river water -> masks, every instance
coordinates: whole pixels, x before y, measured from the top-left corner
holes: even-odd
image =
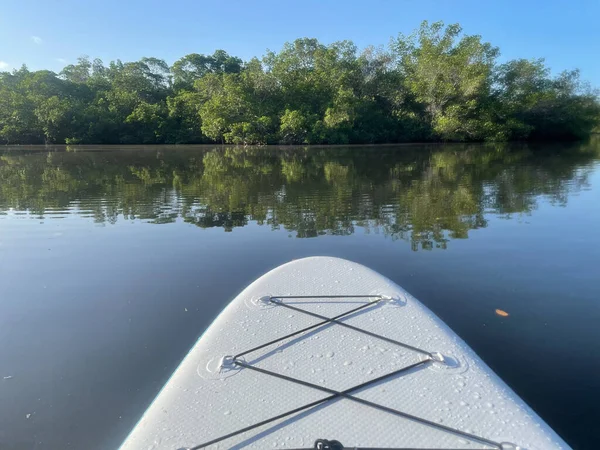
[[[575,449],[596,448],[600,384],[600,138],[587,143],[563,145],[406,145],[402,146],[281,148],[189,147],[9,147],[0,148],[0,449],[105,449],[117,447],[193,343],[227,303],[257,276],[288,260],[313,255],[333,255],[363,263],[399,283],[448,323],[479,355]],[[508,312],[508,318],[496,315],[496,308]]]

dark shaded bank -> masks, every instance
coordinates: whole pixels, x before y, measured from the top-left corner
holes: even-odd
[[[286,144],[339,144],[447,141],[570,140],[586,138],[597,127],[600,111],[597,93],[579,79],[578,70],[568,71],[553,77],[542,60],[513,60],[503,64],[498,63],[499,50],[477,36],[463,35],[460,26],[426,22],[410,36],[399,34],[386,49],[372,47],[361,51],[350,40],[324,45],[313,39],[303,38],[287,44],[277,53],[268,51],[264,57],[243,61],[220,49],[211,55],[188,54],[169,66],[165,61],[155,58],[144,58],[136,62],[113,61],[106,67],[101,60],[84,57],[58,74],[45,70],[31,72],[24,66],[18,71],[0,73],[0,142],[10,144],[76,143],[91,144],[168,144],[183,143]]]

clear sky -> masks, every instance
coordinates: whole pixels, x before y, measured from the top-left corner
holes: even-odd
[[[160,57],[170,63],[188,53],[212,53],[218,47],[244,59],[263,55],[267,48],[277,51],[284,42],[300,37],[315,37],[325,43],[346,39],[353,40],[360,48],[370,45],[385,45],[399,32],[409,33],[424,20],[461,23],[466,33],[482,35],[484,39],[501,48],[502,59],[543,57],[555,73],[565,69],[580,68],[585,79],[600,87],[600,0],[321,0],[79,0],[2,0],[0,7],[0,70],[9,70],[26,63],[32,70],[45,68],[57,71],[81,55],[101,58],[106,63],[115,59],[130,61],[146,56]]]

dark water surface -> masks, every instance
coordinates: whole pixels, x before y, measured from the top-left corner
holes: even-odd
[[[0,148],[0,449],[110,449],[119,444],[190,347],[216,315],[246,285],[271,268],[292,259],[312,255],[333,255],[364,263],[402,285],[447,322],[521,396],[576,449],[596,449],[600,391],[600,141],[566,146],[418,145],[391,147],[277,148],[251,149],[212,147]],[[506,319],[495,315],[497,307],[510,313]]]

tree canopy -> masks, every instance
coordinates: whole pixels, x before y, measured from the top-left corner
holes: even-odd
[[[12,72],[0,72],[0,142],[11,144],[65,143],[70,144],[161,144],[165,143],[298,144],[388,143],[418,141],[494,141],[540,139],[579,139],[588,136],[600,123],[600,104],[598,94],[582,81],[577,69],[553,76],[542,60],[514,60],[499,64],[499,50],[476,35],[465,35],[459,25],[423,22],[420,28],[410,35],[399,34],[386,49],[369,47],[361,51],[350,40],[325,45],[314,39],[304,38],[285,44],[279,52],[268,51],[264,57],[244,61],[220,49],[209,55],[191,53],[169,65],[164,60],[148,57],[135,62],[114,61],[107,66],[100,60],[83,57],[57,74],[48,70],[30,71],[25,66]]]

